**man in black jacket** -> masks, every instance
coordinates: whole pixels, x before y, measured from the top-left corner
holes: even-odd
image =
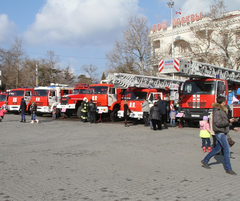
[[[23,97],[21,100],[20,107],[21,117],[21,121],[19,122],[24,122],[25,124],[26,120],[25,116],[26,108],[26,103]]]
[[[163,123],[166,130],[167,128],[168,130],[167,121],[166,123],[167,119],[167,111],[166,102],[162,100],[160,96],[158,97],[158,101],[157,103],[159,108],[160,108],[162,115],[161,119],[161,123]]]

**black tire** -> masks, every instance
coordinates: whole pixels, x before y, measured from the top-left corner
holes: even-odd
[[[114,109],[115,110],[111,111],[110,116],[110,120],[113,122],[117,122],[119,119],[117,115],[117,114],[119,110],[118,108],[114,108]]]
[[[77,115],[80,120],[81,118],[81,111],[82,107],[80,105],[77,110]]]

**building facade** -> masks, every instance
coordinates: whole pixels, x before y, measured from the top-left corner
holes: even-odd
[[[172,20],[172,25],[168,27],[166,22],[155,24],[149,36],[151,40],[151,59],[153,68],[157,71],[159,60],[172,58],[179,58],[209,63],[224,67],[240,70],[240,11],[235,11],[226,13],[223,18],[214,19],[202,15],[202,12],[181,17]]]

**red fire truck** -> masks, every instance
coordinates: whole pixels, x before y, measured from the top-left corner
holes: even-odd
[[[120,85],[123,86],[128,87],[123,96],[120,106],[120,110],[118,112],[118,117],[121,118],[124,116],[124,100],[129,100],[128,105],[131,111],[130,117],[138,120],[143,119],[143,115],[142,108],[141,104],[143,103],[145,98],[147,98],[150,104],[150,108],[154,102],[158,101],[159,95],[163,101],[164,99],[167,103],[167,108],[170,112],[170,103],[178,100],[179,96],[178,89],[180,84],[182,84],[185,80],[180,80],[172,79],[164,77],[158,77],[138,75],[121,73],[115,73],[112,79],[116,85]]]
[[[8,103],[7,108],[8,108],[8,112],[13,113],[19,113],[20,105],[22,98],[24,98],[27,106],[26,108],[26,112],[28,112],[30,104],[31,97],[33,92],[33,88],[16,88],[18,89],[14,89],[10,90],[8,99]]]
[[[57,108],[61,110],[66,110],[64,111],[67,116],[72,116],[73,114],[77,114],[80,119],[81,113],[81,103],[84,97],[86,97],[86,93],[88,88],[88,85],[83,83],[77,83],[76,85],[75,83],[74,89],[72,94],[63,95],[61,98],[60,104],[57,105]]]
[[[180,59],[174,59],[170,60],[160,61],[159,71],[162,73],[173,73],[176,75],[184,77],[189,77],[192,79],[186,80],[182,88],[181,97],[181,106],[184,120],[190,125],[195,126],[205,115],[207,116],[211,113],[213,108],[211,103],[215,103],[218,96],[223,96],[226,98],[226,102],[231,108],[233,117],[240,117],[240,105],[237,99],[240,96],[238,95],[239,91],[238,89],[240,86],[240,71],[234,70],[199,62],[190,62],[186,60]]]
[[[73,87],[68,87],[68,85],[60,84],[55,84],[53,83],[49,86],[45,86],[47,87],[42,86],[36,87],[34,89],[33,94],[31,98],[31,102],[34,101],[36,102],[37,106],[37,110],[36,114],[39,116],[41,116],[44,114],[51,114],[52,112],[53,107],[58,105],[60,102],[61,97],[64,95],[72,93],[73,89]]]
[[[4,106],[2,105],[7,105],[8,95],[8,93],[6,92],[0,92],[0,107]]]
[[[121,88],[117,88],[113,85],[115,84],[100,83],[98,84],[94,84],[90,85],[87,92],[86,97],[88,100],[89,102],[91,98],[95,104],[96,103],[97,108],[97,112],[104,117],[105,116],[106,116],[110,117],[111,121],[116,121],[117,119],[117,113],[120,108],[120,105],[122,93],[122,89]]]

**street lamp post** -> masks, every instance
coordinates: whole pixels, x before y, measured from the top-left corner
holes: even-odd
[[[167,3],[168,7],[171,8],[171,22],[172,36],[172,58],[174,58],[174,42],[173,27],[173,10],[172,9],[174,5],[174,2],[171,0],[169,0],[171,1]]]

